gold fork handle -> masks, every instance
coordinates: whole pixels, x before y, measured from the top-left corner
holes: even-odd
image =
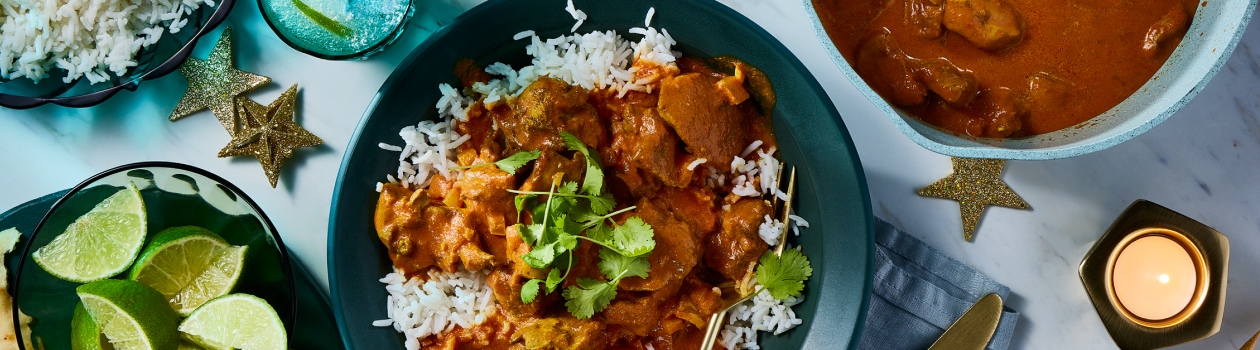
[[[700,349],[711,350],[715,345],[722,329],[721,325],[725,323],[726,317],[728,313],[726,309],[722,311],[714,314],[710,317],[703,342]]]

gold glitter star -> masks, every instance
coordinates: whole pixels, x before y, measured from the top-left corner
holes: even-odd
[[[996,205],[1020,209],[1028,209],[1027,203],[1004,183],[1000,177],[1005,165],[1005,160],[991,159],[951,158],[954,173],[932,184],[917,191],[918,195],[956,200],[959,201],[965,240],[971,241],[978,222],[986,206]]]
[[[237,129],[236,118],[233,112],[234,100],[236,96],[271,82],[270,78],[234,69],[231,41],[231,28],[225,28],[221,36],[205,61],[190,57],[179,69],[189,82],[189,87],[169,117],[172,122],[204,109],[209,108],[216,117],[230,134],[235,134]]]
[[[269,105],[263,106],[243,96],[236,97],[237,114],[240,116],[241,128],[233,137],[230,143],[219,152],[218,157],[241,156],[254,156],[259,160],[272,187],[276,187],[281,166],[284,161],[292,155],[294,149],[324,144],[322,140],[299,126],[294,120],[297,85],[295,84]]]

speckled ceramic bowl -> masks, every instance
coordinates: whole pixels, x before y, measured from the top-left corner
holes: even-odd
[[[1074,126],[1050,133],[1028,137],[1001,139],[960,136],[925,123],[892,106],[867,85],[837,49],[824,29],[811,0],[802,0],[817,35],[823,43],[830,57],[851,82],[905,134],[923,147],[942,154],[959,157],[1028,160],[1041,160],[1071,157],[1102,150],[1133,138],[1165,120],[1187,103],[1211,80],[1227,60],[1242,36],[1256,6],[1257,0],[1229,0],[1205,1],[1198,10],[1186,37],[1152,79],[1118,105],[1100,115]]]

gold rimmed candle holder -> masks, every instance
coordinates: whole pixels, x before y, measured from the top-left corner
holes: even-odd
[[[1087,293],[1105,326],[1118,346],[1123,349],[1150,349],[1176,345],[1208,337],[1219,330],[1223,314],[1229,251],[1227,238],[1214,229],[1167,208],[1146,200],[1138,200],[1128,207],[1094,245],[1081,262],[1079,273]],[[1188,302],[1184,306],[1173,304],[1182,309],[1171,316],[1157,319],[1145,318],[1130,310],[1117,294],[1115,284],[1116,264],[1122,253],[1136,241],[1150,237],[1160,237],[1175,243],[1184,250],[1193,266],[1195,286]]]

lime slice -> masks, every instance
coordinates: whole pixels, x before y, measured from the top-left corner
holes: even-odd
[[[292,0],[293,3],[298,10],[321,27],[338,36],[342,37],[346,37],[352,34],[352,29],[326,16],[300,0]]]
[[[180,341],[179,345],[177,349],[178,350],[203,350],[205,349],[201,347],[184,341]]]
[[[84,283],[108,278],[124,271],[131,265],[144,242],[146,235],[146,220],[145,207],[139,191],[133,184],[129,183],[126,187],[99,203],[87,213],[78,218],[48,244],[32,254],[34,260],[39,266],[52,275],[71,282]]]
[[[106,348],[103,345],[103,335],[98,326],[84,308],[81,302],[75,307],[71,321],[71,348],[75,350],[100,350]]]
[[[277,350],[287,349],[287,338],[285,328],[274,309],[263,299],[247,294],[230,294],[212,300],[199,307],[179,325],[178,330],[183,333],[186,339],[207,349]]]
[[[229,246],[225,240],[208,230],[194,226],[181,226],[161,231],[142,252],[130,272],[129,278],[154,288],[165,296],[171,307],[182,316],[186,316],[206,301],[227,294],[236,284],[243,269],[247,246]]]
[[[76,290],[86,312],[115,349],[122,350],[173,349],[178,346],[179,336],[176,330],[179,319],[175,312],[169,308],[162,295],[155,290],[136,281],[107,279],[79,286]]]

